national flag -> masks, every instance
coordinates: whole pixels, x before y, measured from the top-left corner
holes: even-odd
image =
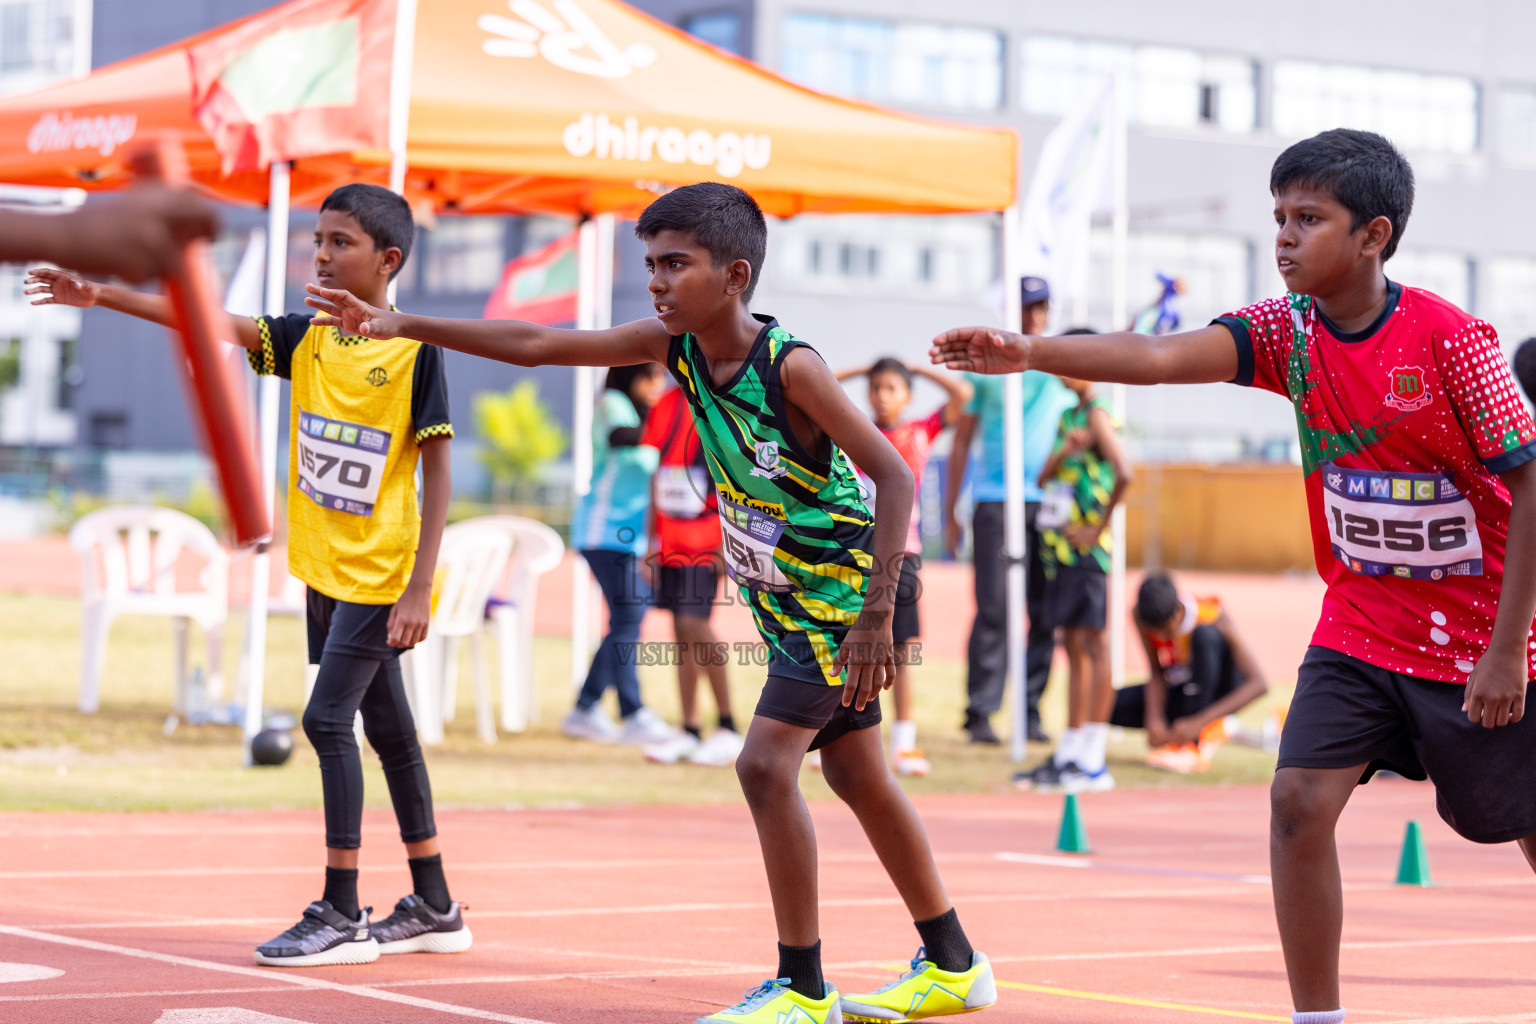
[[[484,319],[518,319],[548,325],[568,324],[576,321],[579,280],[578,269],[578,232],[572,233],[507,263],[500,281],[488,300],[484,313]]]
[[[294,0],[244,21],[236,29],[189,46],[195,116],[216,142],[224,174],[262,169],[277,161],[366,149],[385,149],[388,144],[389,94],[396,0]]]

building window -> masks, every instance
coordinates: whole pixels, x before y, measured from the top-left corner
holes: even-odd
[[[1025,112],[1060,117],[1124,61],[1128,62],[1130,98],[1129,119],[1141,125],[1175,128],[1209,126],[1232,132],[1252,132],[1257,122],[1257,65],[1248,58],[1160,46],[1137,46],[1051,36],[1029,36],[1021,42],[1020,99]]]
[[[1525,338],[1536,336],[1536,258],[1502,257],[1488,260],[1478,312],[1481,317],[1491,323],[1499,335],[1502,348],[1508,353]]]
[[[742,45],[742,21],[740,15],[733,11],[713,11],[686,16],[681,23],[681,27],[690,34],[723,50],[744,56]]]
[[[71,74],[75,69],[74,0],[0,0],[0,77],[56,78]]]
[[[783,19],[780,69],[787,77],[817,89],[870,100],[918,106],[960,109],[997,109],[1002,104],[1003,44],[1002,34],[989,29],[793,12]]]
[[[997,228],[995,218],[980,216],[923,217],[806,214],[789,221],[772,223],[769,251],[778,255],[774,277],[808,290],[842,294],[890,293],[909,298],[973,298],[987,289],[996,278]]]
[[[430,293],[447,294],[488,293],[498,284],[505,262],[505,226],[500,217],[457,217],[440,219],[434,229],[421,233],[424,249],[421,273],[422,286]]]
[[[1471,78],[1299,61],[1277,61],[1273,70],[1273,129],[1282,136],[1305,137],[1339,126],[1376,131],[1405,149],[1455,154],[1472,153],[1478,149],[1479,87]]]
[[[1259,296],[1250,295],[1252,249],[1246,240],[1223,235],[1154,231],[1132,231],[1127,238],[1126,260],[1129,312],[1132,317],[1155,302],[1162,293],[1157,274],[1181,278],[1185,289],[1178,299],[1182,330],[1206,325],[1217,316],[1244,307]],[[1096,328],[1116,330],[1124,326],[1111,323],[1112,235],[1108,229],[1094,229],[1090,241],[1090,290],[1087,306],[1088,323]],[[1065,323],[1077,315],[1070,306],[1060,311]]]
[[[1501,153],[1505,158],[1528,163],[1536,162],[1536,86],[1502,87],[1498,93],[1496,106],[1498,145]]]
[[[73,410],[75,392],[84,379],[84,374],[78,360],[78,338],[67,338],[59,340],[58,347],[56,407],[61,410]]]
[[[1452,252],[1416,249],[1401,249],[1385,264],[1385,272],[1388,278],[1400,284],[1429,290],[1465,311],[1471,312],[1474,299],[1472,287],[1472,263],[1466,255]]]

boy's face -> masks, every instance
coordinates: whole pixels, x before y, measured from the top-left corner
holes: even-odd
[[[882,424],[893,424],[899,420],[901,415],[910,402],[911,396],[910,389],[906,381],[895,372],[881,372],[868,376],[869,401],[875,421]]]
[[[1021,312],[1021,333],[1028,335],[1042,335],[1047,329],[1049,324],[1050,308],[1049,299],[1024,306]]]
[[[734,310],[750,281],[750,266],[745,259],[715,267],[711,253],[689,234],[666,229],[646,240],[646,267],[650,274],[649,289],[657,316],[673,336],[706,330]]]
[[[323,287],[344,289],[367,301],[387,286],[390,274],[400,265],[401,251],[395,247],[379,250],[372,238],[350,214],[335,210],[325,210],[320,213],[314,235],[314,265],[317,281]]]
[[[1167,620],[1159,624],[1148,624],[1148,632],[1155,638],[1166,641],[1171,641],[1176,638],[1176,633],[1182,619],[1182,613],[1177,612],[1169,616]]]
[[[633,401],[648,408],[654,407],[665,392],[667,380],[666,373],[659,365],[654,370],[635,376],[630,388],[630,396]]]
[[[1328,191],[1312,187],[1290,186],[1275,195],[1274,215],[1277,224],[1276,251],[1278,269],[1289,291],[1297,294],[1326,295],[1358,273],[1361,260],[1379,256],[1390,238],[1392,229],[1389,219],[1381,216],[1352,231],[1352,213]]]

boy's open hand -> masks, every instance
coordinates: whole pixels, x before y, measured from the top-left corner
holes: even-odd
[[[99,286],[64,271],[50,268],[37,268],[30,272],[24,282],[24,295],[38,297],[31,300],[31,304],[35,306],[54,304],[83,308],[88,308],[96,305],[99,297]]]
[[[895,682],[895,665],[890,612],[874,613],[863,611],[844,639],[834,660],[834,670],[840,674],[846,669],[847,674],[843,688],[842,705],[860,711],[884,689],[889,688]]]
[[[1496,654],[1491,649],[1477,662],[1466,687],[1463,709],[1472,723],[1481,725],[1485,728],[1493,728],[1519,722],[1523,716],[1527,684],[1527,670],[1522,651],[1511,658]]]
[[[430,616],[431,595],[428,587],[408,586],[391,610],[387,624],[387,640],[391,647],[409,648],[424,641],[427,635]]]
[[[388,339],[400,336],[401,315],[393,311],[379,309],[364,302],[346,290],[325,288],[311,282],[307,287],[306,304],[325,315],[311,317],[311,324],[319,326],[332,326],[354,335],[378,339]]]
[[[1026,336],[993,328],[976,326],[952,329],[936,337],[930,349],[931,362],[953,371],[966,371],[984,374],[1003,374],[1023,371],[1029,368],[1029,340]]]

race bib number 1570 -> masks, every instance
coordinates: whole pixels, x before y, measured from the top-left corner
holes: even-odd
[[[300,410],[300,428],[296,443],[298,459],[296,487],[318,505],[350,514],[371,516],[378,496],[389,449],[391,434],[375,428],[326,418]]]
[[[1329,462],[1322,467],[1323,501],[1333,554],[1352,571],[1359,574],[1429,580],[1482,574],[1483,553],[1474,510],[1447,475],[1346,469]]]

